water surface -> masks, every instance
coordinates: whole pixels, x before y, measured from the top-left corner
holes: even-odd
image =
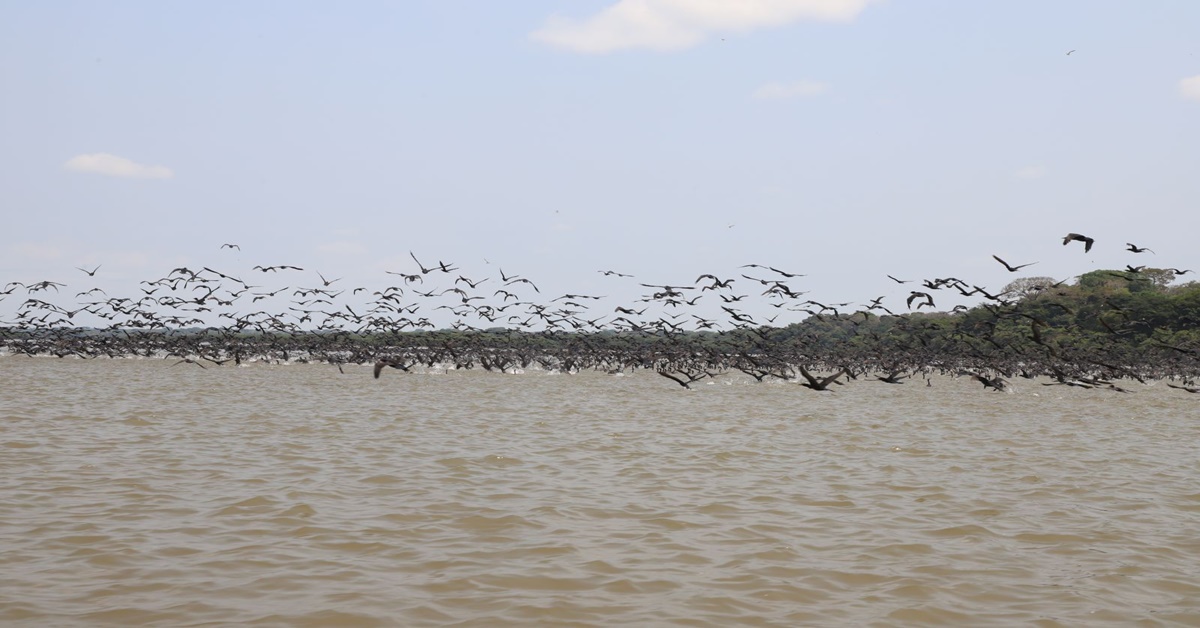
[[[374,381],[368,367],[263,364],[203,368],[161,360],[85,360],[0,356],[0,623],[7,625],[554,626],[1039,625],[1200,625],[1200,397],[1164,386],[1132,384],[1132,394],[1051,386],[1019,379],[1012,394],[985,391],[974,381],[943,378],[892,385],[862,379],[822,394],[785,382],[762,384],[727,374],[690,392],[648,372],[616,377],[600,373],[388,372]]]

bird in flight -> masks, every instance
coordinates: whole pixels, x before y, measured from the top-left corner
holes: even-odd
[[[1149,252],[1154,253],[1151,249],[1144,247],[1139,247],[1132,243],[1127,243],[1127,250],[1134,253],[1138,253]]]
[[[239,245],[235,244],[227,243],[221,245],[220,249],[225,249],[225,248],[241,250]]]
[[[94,276],[100,267],[99,264],[96,268],[90,271],[84,268],[80,267],[75,267],[85,273],[89,276]]]
[[[406,372],[410,371],[409,365],[404,364],[402,361],[390,358],[381,358],[374,364],[373,373],[375,379],[379,379],[382,371],[385,367],[389,367],[401,370]]]
[[[997,256],[993,255],[992,257],[1000,263],[1010,272],[1016,272],[1025,267],[1036,264],[1037,262],[1030,263],[1013,266]]]
[[[846,372],[844,368],[830,376],[818,379],[806,370],[802,365],[798,365],[799,372],[808,382],[801,382],[801,385],[817,391],[829,391],[828,386],[835,383],[842,384],[835,380]]]
[[[1070,55],[1074,52],[1075,52],[1075,49],[1071,49],[1073,50],[1070,50],[1065,54],[1069,56]]]
[[[1079,241],[1084,242],[1085,252],[1089,252],[1094,243],[1094,239],[1077,233],[1068,233],[1063,239],[1062,245],[1066,245],[1072,241]]]

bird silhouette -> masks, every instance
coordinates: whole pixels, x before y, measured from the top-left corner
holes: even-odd
[[[1080,241],[1084,243],[1085,253],[1089,252],[1094,243],[1094,239],[1093,238],[1076,233],[1068,233],[1063,239],[1062,243],[1064,246],[1073,241]]]
[[[1022,268],[1036,264],[1037,262],[1030,263],[1014,266],[1011,265],[1002,259],[995,255],[991,256],[1000,263],[1010,272],[1017,272]]]
[[[843,368],[832,375],[822,379],[818,379],[808,372],[802,365],[798,365],[798,369],[807,382],[801,382],[802,386],[819,391],[827,391],[829,385],[835,383],[840,383],[835,380],[847,371]]]

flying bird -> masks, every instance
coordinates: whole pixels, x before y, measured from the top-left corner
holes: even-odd
[[[1126,243],[1128,251],[1135,253],[1139,253],[1148,252],[1154,253],[1151,249],[1143,247],[1139,247],[1132,243]]]
[[[806,370],[802,365],[798,365],[799,372],[808,382],[801,382],[800,385],[818,391],[828,391],[829,384],[841,384],[841,382],[837,382],[836,379],[846,372],[844,368],[839,370],[831,376],[818,379]]]
[[[239,245],[235,244],[227,243],[221,245],[220,249],[225,249],[225,248],[241,250]]]
[[[906,301],[909,308],[911,309],[913,301],[919,298],[923,298],[926,300],[918,304],[917,309],[919,310],[922,306],[936,307],[933,300],[932,296],[928,293],[916,291],[912,291]]]
[[[993,255],[992,257],[1000,263],[1010,272],[1016,272],[1025,267],[1036,264],[1037,262],[1030,263],[1013,266],[997,256]]]
[[[398,360],[387,358],[381,358],[374,364],[373,373],[375,379],[379,378],[382,371],[385,367],[389,367],[401,370],[406,372],[410,371],[409,366]]]
[[[89,271],[84,268],[80,267],[75,267],[79,270],[80,270],[85,273],[89,276],[94,276],[100,267],[100,265],[99,265],[94,269],[90,271]]]
[[[1064,246],[1073,241],[1080,241],[1084,243],[1085,253],[1089,252],[1094,243],[1094,239],[1077,233],[1068,233],[1063,239],[1062,243]]]

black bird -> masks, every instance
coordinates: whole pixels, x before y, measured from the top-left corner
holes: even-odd
[[[384,367],[390,367],[408,372],[410,370],[408,365],[406,365],[399,361],[387,358],[380,358],[374,365],[373,373],[374,378],[378,379]]]
[[[1077,233],[1068,233],[1063,239],[1062,243],[1064,246],[1073,241],[1079,241],[1084,242],[1085,252],[1089,252],[1094,243],[1094,239]]]
[[[1139,247],[1132,243],[1126,243],[1128,251],[1135,253],[1139,253],[1148,252],[1155,253],[1148,248],[1143,247]]]
[[[924,298],[926,302],[919,303],[917,307],[918,311],[922,306],[936,307],[933,300],[932,296],[928,293],[916,291],[911,291],[909,296],[906,301],[909,308],[911,309],[913,301],[919,298]]]
[[[99,265],[94,269],[90,271],[89,271],[84,268],[80,267],[75,267],[79,270],[80,270],[85,273],[89,276],[94,276],[100,267],[100,265]]]
[[[876,376],[876,379],[883,382],[891,384],[904,384],[902,380],[910,376],[901,372],[895,372],[884,376]]]
[[[434,268],[427,268],[423,266],[410,250],[410,256],[418,265],[422,274],[427,274],[437,269]]]
[[[226,244],[222,244],[220,248],[223,249],[227,248],[240,250],[240,246],[236,244],[224,243]]]
[[[1000,263],[1010,272],[1016,272],[1025,267],[1036,264],[1037,262],[1030,263],[1014,266],[1011,265],[1002,259],[995,255],[991,256]]]
[[[998,376],[993,378],[990,378],[985,375],[963,370],[965,371],[960,371],[960,375],[968,375],[977,381],[981,382],[985,389],[992,388],[998,391],[1003,391],[1008,383],[1002,378]]]
[[[741,268],[759,268],[773,271],[787,278],[802,277],[806,275],[786,272],[776,268],[769,266],[752,263],[741,266]]]
[[[830,384],[837,383],[836,379],[846,372],[844,368],[839,370],[835,374],[819,380],[808,372],[803,366],[798,365],[798,369],[807,382],[801,382],[801,385],[817,391],[827,391]]]
[[[902,284],[911,282],[913,280],[902,280],[894,277],[889,274],[890,275],[885,275],[890,279],[891,279],[896,282]]]
[[[400,276],[404,278],[406,284],[411,283],[417,281],[421,281],[423,284],[423,277],[419,274],[412,274],[398,273],[390,271],[385,271],[386,274],[390,274]]]

